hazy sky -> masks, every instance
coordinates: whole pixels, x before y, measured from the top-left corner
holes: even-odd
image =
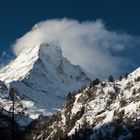
[[[9,51],[11,44],[15,44],[15,40],[21,37],[26,33],[37,23],[41,21],[45,21],[47,20],[59,18],[61,19],[65,17],[69,19],[66,23],[67,26],[72,20],[71,19],[75,19],[79,28],[80,28],[81,24],[84,29],[84,35],[91,34],[91,38],[95,32],[101,34],[107,32],[111,37],[113,32],[113,34],[118,34],[113,38],[108,41],[112,43],[115,43],[115,47],[108,47],[104,53],[103,47],[97,46],[97,43],[93,48],[93,52],[100,55],[105,54],[104,56],[107,60],[112,58],[112,62],[105,64],[113,68],[115,74],[115,69],[120,69],[120,72],[129,71],[133,70],[140,65],[140,48],[139,44],[140,28],[140,7],[139,9],[140,4],[139,0],[30,0],[26,0],[22,1],[16,0],[8,1],[10,0],[5,0],[0,2],[0,51],[4,50]],[[88,30],[83,24],[84,21],[88,22],[88,27],[92,23],[93,27],[98,20],[98,18],[102,20],[101,24],[102,28],[99,32],[95,31],[92,26],[90,29],[92,29],[94,33],[91,33]],[[96,67],[96,72],[103,69],[107,67],[101,67],[104,63]],[[126,68],[119,68],[123,67],[122,64],[123,62]],[[78,34],[78,36],[80,39],[82,34]],[[118,52],[117,45],[121,50]],[[72,51],[68,54],[68,55],[72,55]],[[93,65],[95,69],[95,61]],[[98,43],[100,38],[97,38]],[[101,39],[106,40],[106,37]],[[86,55],[87,55],[89,50],[87,50]],[[100,47],[100,53],[99,51],[98,47]],[[73,27],[73,31],[74,29],[77,27]],[[88,46],[92,46],[89,43]],[[47,26],[47,28],[51,26]],[[77,61],[77,63],[81,61]],[[87,61],[84,62],[87,63]]]

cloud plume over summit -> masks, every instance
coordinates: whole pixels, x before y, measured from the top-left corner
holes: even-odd
[[[44,21],[37,24],[32,28],[32,30],[27,33],[22,37],[16,40],[16,42],[13,46],[14,53],[17,55],[21,52],[20,51],[27,47],[34,47],[39,44],[48,43],[54,43],[58,45],[62,48],[63,54],[66,57],[74,64],[76,64],[80,65],[88,71],[99,77],[105,77],[110,74],[112,74],[116,75],[121,72],[125,70],[124,66],[129,65],[127,60],[131,61],[130,58],[124,57],[120,54],[126,50],[126,49],[134,47],[139,43],[139,39],[130,35],[123,33],[118,33],[114,31],[110,31],[106,28],[104,23],[102,20],[90,21],[80,22],[76,20],[66,19],[67,18],[63,19],[56,19]]]

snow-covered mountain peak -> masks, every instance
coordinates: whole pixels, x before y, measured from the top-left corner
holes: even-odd
[[[22,50],[17,58],[11,63],[1,70],[0,71],[0,79],[6,82],[6,83],[10,83],[12,81],[23,80],[26,76],[26,79],[30,71],[34,66],[34,65],[37,61],[39,58],[45,65],[47,62],[48,61],[52,61],[50,62],[56,65],[60,65],[62,57],[62,50],[58,46],[51,44],[52,45],[46,44],[40,44],[42,45],[37,45],[32,47],[26,48]],[[4,75],[2,74],[5,73]]]
[[[47,61],[51,61],[55,66],[58,66],[61,62],[60,61],[65,58],[61,58],[64,56],[62,56],[62,52],[61,48],[57,45],[51,44],[41,44],[40,46],[39,55],[40,59],[44,62],[44,65]]]
[[[29,72],[33,67],[34,64],[39,57],[39,49],[40,47],[38,46],[34,46],[36,47],[28,48],[24,49],[17,58],[8,65],[1,70],[0,71],[0,78],[1,80],[7,82],[5,83],[9,83],[13,81],[22,80],[27,76]]]
[[[32,47],[25,47],[20,53],[17,58],[8,65],[2,69],[0,71],[0,80],[3,81],[8,84],[18,92],[21,97],[22,98],[30,101],[33,102],[33,107],[31,112],[34,113],[40,114],[42,113],[47,114],[50,112],[54,112],[64,104],[66,98],[68,93],[71,91],[77,90],[82,87],[81,86],[89,84],[90,80],[89,74],[82,68],[79,66],[72,65],[69,60],[66,59],[68,58],[63,57],[61,47],[52,43],[46,44],[47,43],[39,45],[35,45]]]

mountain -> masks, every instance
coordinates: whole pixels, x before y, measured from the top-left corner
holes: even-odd
[[[30,118],[35,119],[40,114],[48,115],[53,113],[55,112],[60,108],[61,108],[64,103],[69,92],[72,91],[79,89],[82,86],[89,84],[91,75],[82,68],[79,66],[72,65],[66,58],[62,56],[62,52],[60,47],[51,43],[50,44],[46,44],[36,45],[37,46],[27,48],[22,50],[17,58],[9,64],[2,69],[0,71],[0,80],[4,82],[8,89],[9,91],[11,88],[16,91],[24,108],[28,108],[24,113],[29,114]],[[3,98],[2,103],[4,100]]]
[[[61,140],[59,139],[66,140],[138,140],[140,136],[139,131],[140,133],[140,68],[139,68],[127,76],[126,74],[123,79],[117,80],[112,80],[112,82],[102,82],[98,79],[94,80],[91,84],[80,93],[70,94],[64,107],[56,114],[50,117],[43,120],[36,120],[39,122],[35,125],[30,125],[26,133],[26,140],[37,140],[41,139],[50,140]]]

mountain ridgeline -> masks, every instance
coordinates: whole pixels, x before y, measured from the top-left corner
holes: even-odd
[[[52,114],[62,107],[66,99],[68,92],[76,90],[80,88],[81,86],[89,84],[91,80],[91,75],[78,65],[72,65],[68,59],[62,56],[62,52],[60,47],[53,44],[40,44],[42,45],[37,45],[33,47],[26,48],[20,52],[19,56],[13,61],[2,69],[0,71],[0,80],[4,82],[10,90],[11,88],[15,89],[18,95],[22,105],[24,109],[25,108],[23,112],[30,118],[33,119],[37,118],[41,114],[48,115]],[[3,96],[3,100],[4,108],[9,112],[9,105],[5,102],[9,102]]]
[[[111,76],[109,76],[108,81],[101,81],[97,79],[92,82],[93,76],[81,67],[71,64],[67,58],[63,57],[61,48],[59,46],[49,43],[51,44],[43,44],[32,47],[26,48],[22,50],[17,58],[9,64],[0,70],[0,118],[1,122],[0,126],[1,130],[0,135],[4,140],[13,140],[11,139],[26,140],[138,140],[140,136],[139,132],[140,130],[140,67],[130,74],[126,74],[124,78],[120,77],[120,80],[116,80]]]
[[[138,140],[140,136],[139,131],[140,133],[140,69],[137,70],[130,74],[126,77],[120,80],[114,80],[111,82],[102,82],[98,79],[94,80],[91,84],[82,91],[71,94],[68,95],[67,100],[64,107],[58,112],[54,115],[48,118],[40,120],[41,119],[37,119],[35,125],[32,124],[27,128],[25,138],[27,140],[87,140]]]

